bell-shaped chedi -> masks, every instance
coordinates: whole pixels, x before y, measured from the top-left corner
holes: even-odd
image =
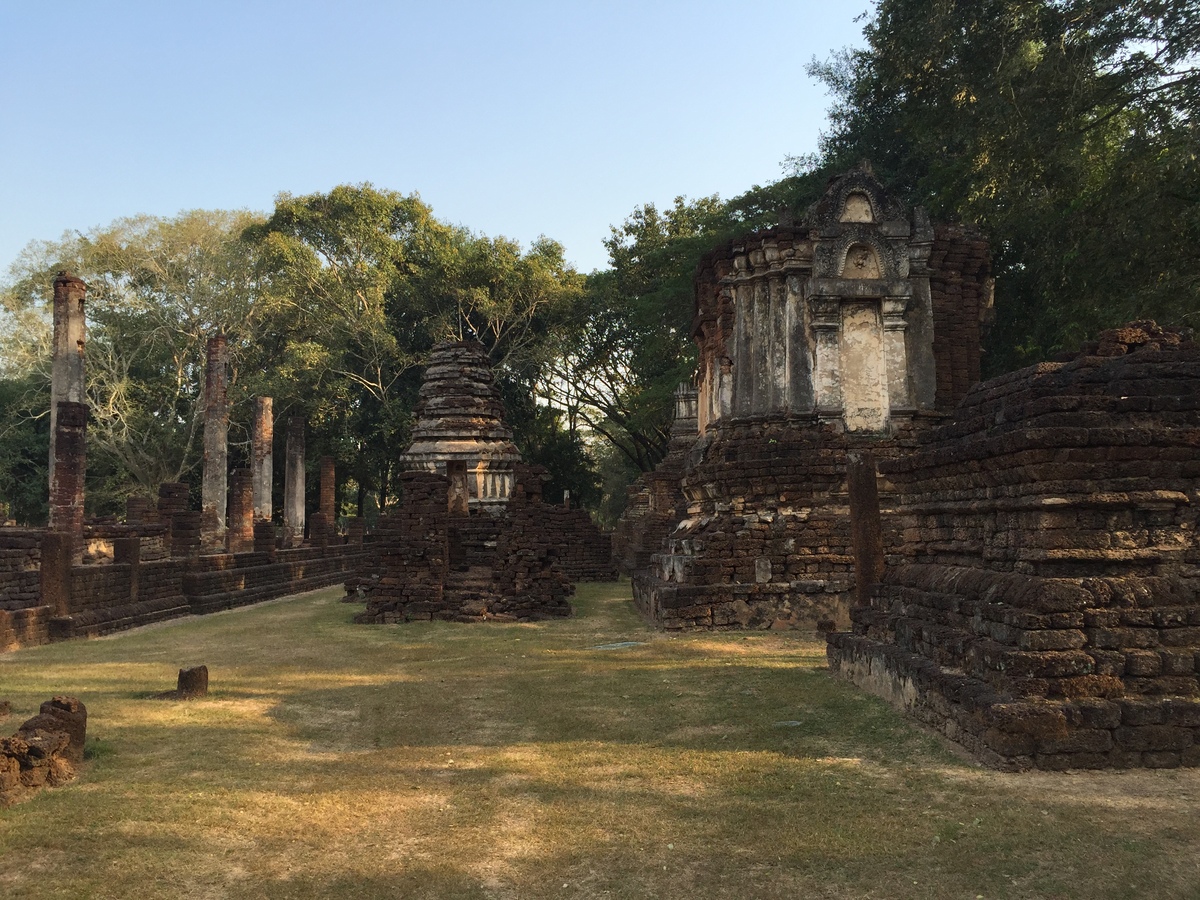
[[[520,454],[512,440],[512,431],[504,424],[502,403],[492,375],[490,361],[482,345],[472,341],[439,344],[433,348],[426,368],[415,411],[417,423],[413,430],[413,442],[400,459],[407,469],[434,472],[451,478],[451,493],[465,492],[467,504],[474,508],[497,509],[508,501],[512,489],[514,465],[520,462]]]

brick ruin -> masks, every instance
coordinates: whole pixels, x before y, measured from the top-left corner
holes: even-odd
[[[88,523],[84,518],[84,483],[88,408],[83,401],[85,283],[63,272],[55,281],[55,351],[52,396],[56,397],[50,483],[50,521],[48,529],[0,527],[0,651],[70,637],[93,636],[181,615],[205,613],[339,583],[359,568],[366,553],[361,523],[352,522],[345,538],[328,526],[307,542],[293,534],[286,547],[279,546],[270,516],[271,403],[268,397],[257,401],[252,471],[227,469],[228,402],[225,396],[227,353],[223,336],[209,340],[205,401],[205,462],[202,510],[191,510],[187,484],[163,484],[156,505],[143,498],[130,498],[125,522]],[[298,502],[303,510],[303,476],[300,472]],[[295,431],[302,443],[304,422]]]
[[[38,714],[24,722],[12,736],[0,739],[0,809],[27,800],[46,787],[60,786],[74,779],[83,762],[86,737],[87,711],[83,703],[72,697],[57,696],[42,704]],[[9,715],[9,703],[0,701],[0,720]]]
[[[455,509],[471,508],[499,514],[507,503],[513,487],[513,467],[520,462],[520,454],[512,439],[512,430],[504,423],[502,402],[493,380],[490,361],[483,347],[475,341],[440,343],[432,351],[425,369],[414,414],[417,420],[412,435],[412,442],[399,460],[411,470],[435,472],[448,476]]]
[[[1146,322],[1106,333],[1072,360],[1042,364],[976,385],[949,422],[925,435],[913,453],[880,462],[881,482],[891,484],[893,499],[882,515],[896,520],[881,577],[853,613],[853,631],[828,636],[830,668],[937,729],[990,765],[1010,769],[1200,766],[1200,453],[1200,345]]]
[[[191,509],[187,484],[162,484],[156,504],[131,497],[125,522],[84,522],[87,405],[69,398],[82,395],[84,283],[64,273],[55,282],[57,329],[71,365],[56,364],[57,396],[49,529],[0,528],[0,649],[105,633],[177,616],[210,612],[350,580],[379,588],[361,619],[376,621],[432,617],[522,619],[568,614],[572,581],[614,579],[609,539],[598,531],[585,511],[541,503],[542,469],[521,465],[483,349],[472,342],[441,345],[433,351],[421,392],[414,441],[404,458],[417,471],[404,478],[405,505],[383,518],[378,535],[367,536],[361,520],[350,518],[344,535],[337,530],[334,459],[321,459],[319,508],[307,516],[304,483],[306,422],[298,416],[287,420],[283,533],[271,521],[272,399],[255,400],[250,469],[228,470],[227,346],[223,335],[209,340],[204,399],[205,414],[202,509]],[[426,520],[444,523],[429,535],[422,529]],[[402,588],[388,577],[403,572]]]
[[[366,552],[362,529],[351,529],[347,537],[335,536],[323,545],[309,544],[288,548],[278,548],[274,524],[268,521],[254,522],[248,546],[241,539],[244,528],[229,528],[230,550],[205,551],[201,539],[201,512],[189,509],[187,484],[163,484],[157,510],[147,511],[142,503],[131,503],[125,524],[82,524],[80,541],[105,550],[94,562],[78,563],[69,555],[76,542],[55,531],[10,527],[0,528],[0,650],[45,643],[51,640],[95,636],[183,615],[207,613],[341,583],[347,574],[360,568]],[[247,479],[235,472],[234,486]]]
[[[1200,765],[1200,350],[1188,335],[1145,322],[1106,332],[1078,353],[979,384],[979,332],[990,302],[987,244],[969,228],[932,226],[920,212],[903,217],[864,170],[836,179],[802,226],[770,229],[718,248],[703,261],[696,280],[695,336],[700,348],[697,439],[673,449],[661,471],[637,485],[616,542],[642,611],[662,627],[812,627],[828,632],[829,668],[943,733],[989,765],[1012,770]]]
[[[401,458],[414,468],[401,476],[401,504],[379,520],[377,550],[359,576],[347,582],[348,598],[366,597],[367,607],[355,620],[364,624],[436,619],[458,621],[529,620],[570,614],[569,598],[575,581],[615,579],[610,540],[598,531],[586,511],[542,503],[543,468],[523,464],[503,418],[503,408],[483,346],[470,342],[438,344],[432,351],[420,392],[412,444]]]
[[[921,209],[905,212],[864,168],[835,179],[800,225],[775,227],[730,242],[706,255],[698,269],[693,334],[699,349],[695,441],[673,451],[668,464],[635,488],[654,499],[634,506],[618,530],[620,557],[633,579],[635,601],[644,614],[663,627],[830,628],[847,623],[854,582],[846,484],[847,454],[863,448],[884,459],[914,448],[918,436],[958,402],[978,377],[981,324],[991,304],[990,264],[986,241],[969,228],[933,226]],[[640,546],[627,535],[646,531]],[[666,539],[655,548],[649,542],[666,532]]]

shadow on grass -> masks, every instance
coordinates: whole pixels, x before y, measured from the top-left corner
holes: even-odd
[[[146,896],[676,897],[877,896],[1131,897],[1122,874],[1139,869],[1163,897],[1189,882],[1168,867],[1192,864],[1200,838],[1178,810],[1142,823],[1144,839],[1132,839],[1125,812],[1091,796],[1020,794],[1008,781],[964,765],[884,704],[827,675],[821,644],[791,635],[697,633],[676,637],[651,632],[611,586],[581,590],[576,618],[533,625],[354,626],[334,593],[100,643],[52,646],[0,661],[0,675],[31,699],[74,678],[92,712],[92,731],[110,751],[97,756],[83,780],[9,816],[0,830],[0,884],[23,888],[39,882],[19,867],[25,857],[59,866],[43,895]],[[181,704],[136,698],[169,687],[184,661],[210,664],[210,698]],[[595,646],[627,640],[639,645],[600,651]]]

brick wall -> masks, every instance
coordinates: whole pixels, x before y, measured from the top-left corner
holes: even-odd
[[[0,528],[0,610],[20,610],[37,605],[39,597],[40,531],[30,529]]]
[[[989,245],[981,233],[972,227],[939,225],[934,227],[935,237],[929,260],[929,280],[934,322],[934,353],[936,365],[936,409],[951,411],[980,379],[980,350],[984,328],[991,314],[992,288]]]
[[[857,437],[814,422],[767,422],[743,422],[715,430],[700,445],[701,459],[681,479],[689,503],[687,515],[652,560],[651,567],[633,575],[635,602],[646,616],[666,629],[705,627],[814,628],[846,623],[854,582],[846,485],[846,452],[864,446],[881,457],[897,454],[915,442],[911,431],[889,438]]]
[[[867,608],[855,609],[853,633],[829,638],[833,668],[881,694],[907,693],[911,711],[995,765],[1017,768],[1163,766],[1200,764],[1200,680],[1200,542],[1200,347],[1147,324],[1112,332],[1073,361],[1044,364],[981,384],[970,392],[951,423],[937,430],[918,451],[883,463],[880,470],[898,491],[900,536],[891,543],[887,569]]]
[[[367,558],[363,575],[347,584],[352,591],[367,590],[367,607],[355,621],[372,624],[438,619],[464,622],[489,620],[516,621],[571,614],[567,599],[574,589],[560,559],[565,555],[578,573],[608,574],[612,560],[603,547],[586,551],[582,546],[599,534],[585,513],[542,504],[540,492],[543,469],[520,465],[514,467],[514,487],[502,514],[476,509],[466,516],[448,514],[449,481],[445,476],[419,471],[402,475],[402,505],[380,519],[379,540]]]

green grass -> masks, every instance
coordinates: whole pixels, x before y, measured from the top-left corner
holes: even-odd
[[[353,626],[354,611],[332,590],[94,641],[64,643],[0,655],[0,695],[15,706],[0,733],[8,733],[53,693],[74,693],[89,706],[88,764],[80,780],[0,813],[0,897],[574,897],[1115,898],[1200,896],[1200,771],[1004,775],[977,769],[873,699],[827,676],[823,644],[805,635],[736,633],[669,636],[650,631],[630,608],[627,585],[582,586],[574,619],[529,625]],[[210,668],[210,696],[190,703],[148,699],[173,687],[178,668],[203,663]],[[622,640],[640,642],[624,649],[593,649]]]

